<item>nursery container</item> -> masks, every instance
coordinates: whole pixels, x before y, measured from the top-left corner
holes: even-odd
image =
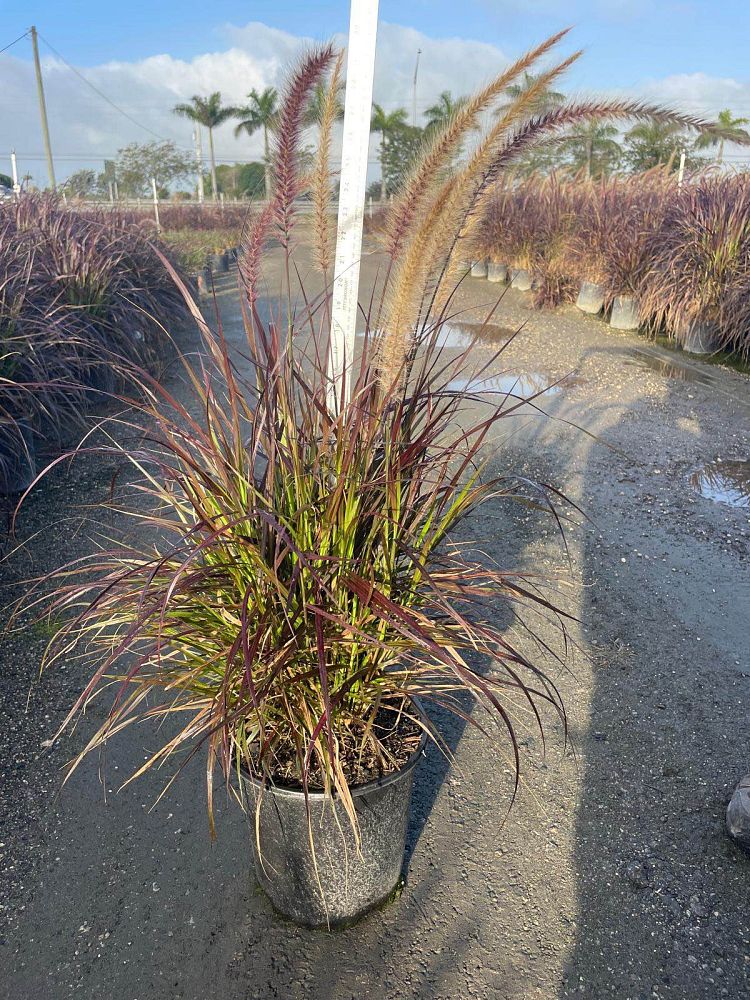
[[[484,260],[471,262],[471,276],[478,278],[486,278],[488,273],[487,262]]]
[[[600,313],[604,303],[604,291],[601,285],[593,282],[583,281],[576,302],[576,306],[582,311],[588,314],[596,315]]]
[[[29,421],[21,419],[17,421],[11,420],[0,421],[0,495],[23,493],[31,484],[36,476],[36,466],[33,429]]]
[[[227,255],[223,252],[218,252],[211,255],[210,266],[215,273],[226,273],[228,270],[228,262]]]
[[[493,262],[488,262],[487,269],[487,277],[490,282],[494,282],[505,283],[507,280],[507,272],[508,270],[506,265]]]
[[[531,274],[526,268],[513,268],[511,271],[511,287],[521,291],[529,291],[532,286]]]
[[[358,848],[349,818],[339,799],[316,792],[308,792],[309,818],[304,792],[265,784],[243,771],[244,785],[247,793],[250,828],[257,879],[278,911],[298,923],[312,927],[341,925],[350,922],[386,899],[397,886],[401,877],[414,769],[423,753],[425,738],[424,734],[418,749],[400,770],[383,778],[350,789],[359,827],[360,843]],[[314,854],[310,844],[310,829],[314,846]]]
[[[211,283],[210,276],[211,272],[209,267],[205,267],[197,274],[197,287],[199,296],[204,296],[208,295],[211,287]]]
[[[609,323],[612,328],[622,330],[636,330],[640,327],[639,305],[636,299],[631,296],[616,296],[614,299]]]
[[[716,351],[719,345],[718,334],[715,326],[709,323],[694,322],[687,327],[680,338],[683,349],[688,352],[695,354],[710,354]]]

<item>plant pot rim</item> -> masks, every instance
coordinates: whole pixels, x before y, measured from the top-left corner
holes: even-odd
[[[427,733],[423,728],[418,746],[412,753],[404,765],[397,770],[378,778],[350,788],[350,795],[354,798],[367,795],[373,790],[385,787],[398,781],[414,768],[423,754],[428,737]],[[257,788],[270,792],[275,796],[304,799],[306,793],[300,789],[296,789],[274,784],[267,778],[260,778],[254,775],[248,770],[243,762],[240,767],[242,778]],[[316,790],[307,791],[307,799],[318,801],[337,797],[335,791],[332,796],[322,790]],[[412,703],[420,716],[425,717],[425,713],[420,701],[416,698],[411,698]]]

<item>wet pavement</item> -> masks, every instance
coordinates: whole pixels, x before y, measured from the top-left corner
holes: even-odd
[[[750,508],[750,461],[733,461],[725,462],[718,460],[704,466],[690,475],[690,483],[703,497],[716,502],[742,508]]]
[[[103,709],[52,751],[41,749],[84,681],[83,666],[72,661],[47,674],[26,701],[48,635],[42,626],[5,639],[2,651],[0,755],[4,765],[0,804],[0,994],[4,1000],[165,1000],[309,1000],[465,1000],[604,1000],[739,1000],[750,995],[750,860],[724,835],[723,814],[734,784],[749,769],[750,669],[746,630],[750,603],[750,517],[746,508],[712,501],[698,494],[690,478],[707,463],[746,462],[750,433],[750,379],[712,366],[709,380],[681,378],[651,365],[635,365],[633,351],[666,354],[571,308],[536,314],[523,293],[507,292],[497,307],[497,286],[469,278],[455,304],[472,324],[488,318],[502,330],[524,328],[485,375],[540,373],[543,389],[571,376],[581,381],[538,398],[539,409],[519,407],[487,448],[488,474],[513,474],[554,484],[586,512],[587,521],[570,509],[565,554],[555,522],[498,498],[456,536],[486,558],[545,578],[571,615],[574,641],[565,667],[550,665],[570,713],[568,749],[549,722],[547,754],[529,727],[521,792],[509,816],[510,764],[461,722],[441,720],[457,763],[449,770],[440,754],[430,753],[416,776],[404,892],[396,902],[335,935],[299,929],[277,918],[253,879],[246,821],[220,794],[217,841],[208,840],[201,761],[196,760],[159,804],[153,805],[168,776],[157,772],[117,793],[120,783],[155,745],[151,732],[138,726],[112,742],[103,761],[90,760],[58,796],[61,769]],[[57,473],[24,512],[17,530],[27,546],[3,567],[8,598],[22,592],[22,578],[91,550],[112,524],[93,525],[88,504],[106,495],[116,469],[110,462],[84,460]],[[231,341],[242,346],[238,313],[230,279],[223,280],[218,299]],[[478,371],[499,345],[478,340],[472,347]],[[270,295],[279,274],[275,257],[268,262]],[[555,644],[554,630],[537,622],[543,640]],[[366,261],[364,281],[373,280],[377,261]],[[519,633],[535,658],[541,650]]]

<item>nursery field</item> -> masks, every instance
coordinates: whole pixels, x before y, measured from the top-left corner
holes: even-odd
[[[746,630],[750,591],[750,377],[647,342],[642,334],[618,332],[564,300],[556,310],[535,309],[532,295],[467,277],[454,299],[444,350],[454,352],[473,340],[478,371],[497,344],[510,341],[499,362],[459,388],[475,395],[479,413],[484,391],[535,395],[504,424],[504,438],[487,445],[490,473],[507,470],[559,487],[587,516],[570,511],[567,560],[555,528],[524,507],[511,514],[499,501],[490,503],[485,518],[462,525],[459,538],[499,564],[555,579],[551,587],[572,617],[574,649],[567,667],[554,673],[570,715],[570,747],[551,740],[545,758],[533,729],[523,740],[532,757],[510,815],[511,767],[457,719],[445,724],[457,765],[450,773],[434,747],[422,763],[409,831],[407,880],[399,898],[352,927],[332,934],[302,929],[277,918],[250,871],[248,825],[219,788],[215,793],[218,838],[211,844],[201,783],[201,757],[155,806],[165,779],[157,770],[117,793],[117,788],[154,747],[153,732],[131,726],[107,747],[102,786],[95,759],[83,764],[57,798],[61,768],[104,711],[95,704],[79,730],[48,751],[37,742],[54,731],[87,677],[85,664],[72,660],[45,674],[26,700],[48,637],[43,625],[3,638],[0,747],[6,776],[0,795],[0,981],[8,1000],[111,996],[115,1000],[212,997],[299,1000],[314,996],[399,1000],[629,998],[712,1000],[750,995],[750,924],[746,902],[750,860],[725,837],[724,812],[733,784],[747,771],[745,710],[750,682]],[[94,514],[90,507],[122,472],[113,459],[91,456],[56,471],[20,514],[16,552],[1,566],[8,600],[21,594],[24,577],[91,552],[117,523],[117,513]],[[231,347],[240,351],[243,338],[236,284],[232,273],[217,280],[217,303]],[[282,255],[271,250],[265,264],[265,310],[272,308],[282,276]],[[374,241],[363,268],[363,301],[382,270]],[[188,390],[171,369],[165,385],[181,399]],[[299,262],[308,293],[316,289],[302,253]],[[183,351],[197,348],[197,335],[184,334]],[[556,644],[552,627],[540,639]]]
[[[55,197],[27,195],[18,201],[0,205],[0,493],[24,490],[48,458],[78,440],[85,431],[87,415],[112,394],[131,388],[136,371],[158,375],[170,356],[170,337],[188,312],[158,253],[170,255],[169,247],[158,240],[150,227],[112,211],[71,212]]]
[[[649,172],[589,181],[555,175],[503,181],[489,198],[468,242],[467,252],[474,260],[488,260],[492,277],[508,271],[517,283],[531,284],[534,306],[543,309],[578,300],[586,311],[611,316],[611,323],[626,328],[640,328],[649,338],[664,337],[691,351],[707,355],[723,350],[746,360],[750,357],[750,177],[747,173],[695,175],[681,185],[671,173],[658,168]]]

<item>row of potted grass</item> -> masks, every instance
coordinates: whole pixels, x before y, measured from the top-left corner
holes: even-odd
[[[81,212],[69,209],[52,196],[30,194],[0,207],[0,493],[23,491],[35,477],[35,453],[55,451],[79,431],[92,404],[127,385],[134,370],[156,371],[169,341],[164,326],[188,312],[156,249],[170,254],[165,245],[155,244],[153,232],[110,211]]]
[[[696,176],[680,186],[674,178],[659,170],[643,174],[610,178],[594,182],[555,176],[530,178],[521,182],[510,180],[496,187],[472,235],[471,252],[479,270],[498,281],[507,270],[515,287],[532,289],[536,306],[540,308],[575,300],[585,312],[610,314],[612,325],[623,330],[641,327],[649,335],[666,335],[689,351],[707,353],[722,350],[750,357],[750,174]]]

